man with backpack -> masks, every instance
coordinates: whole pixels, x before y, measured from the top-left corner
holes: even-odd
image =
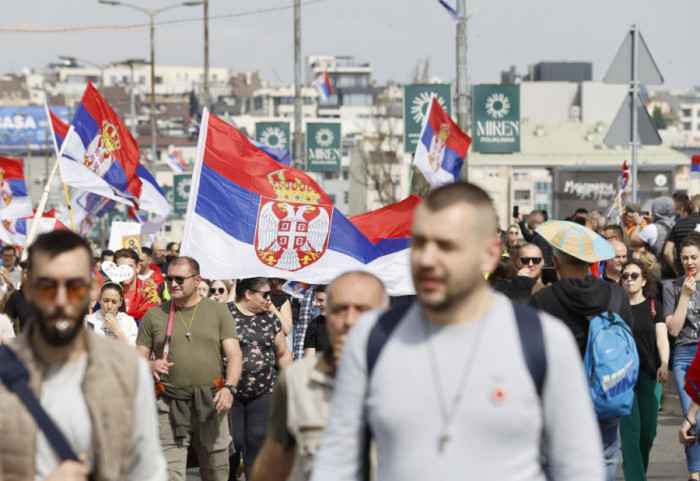
[[[377,481],[444,479],[482,480],[489,479],[545,481],[545,464],[552,480],[601,480],[603,476],[602,450],[581,364],[572,335],[560,321],[491,293],[482,273],[494,271],[502,252],[495,210],[488,194],[474,185],[458,182],[433,190],[415,210],[410,268],[419,299],[411,304],[394,307],[385,314],[374,313],[363,316],[350,331],[342,353],[332,401],[331,412],[312,474],[312,481],[366,480],[370,432],[378,454]]]
[[[592,366],[598,357],[617,353],[620,348],[630,352],[631,358],[612,369],[613,375],[606,380],[600,379],[599,383],[589,381],[589,387],[596,409],[602,442],[608,480],[613,481],[620,447],[619,434],[619,413],[629,409],[634,396],[633,391],[640,360],[636,356],[636,371],[633,359],[637,354],[631,333],[625,338],[626,327],[618,325],[623,321],[631,326],[631,310],[628,297],[619,285],[606,282],[590,274],[591,263],[615,256],[615,250],[607,241],[586,227],[563,221],[552,221],[553,226],[543,225],[541,232],[551,232],[543,236],[554,246],[554,266],[562,280],[536,293],[531,300],[532,305],[564,321],[574,335],[589,376],[593,370]],[[615,333],[613,344],[602,344],[603,353],[594,350],[602,345],[598,342],[589,342],[600,330],[613,324],[618,329]],[[600,403],[613,398],[613,403],[622,400],[629,401],[629,407],[614,405],[605,407]],[[567,237],[570,242],[563,242]],[[608,388],[607,393],[600,393]],[[612,394],[620,394],[619,398]]]
[[[653,222],[645,226],[642,225],[644,220],[637,211],[632,213],[632,218],[635,224],[634,228],[629,232],[630,247],[635,248],[644,247],[653,254],[655,255],[662,269],[662,275],[664,278],[673,277],[672,267],[666,264],[663,254],[664,250],[664,246],[675,223],[675,205],[673,199],[667,196],[662,196],[653,200],[651,210]]]

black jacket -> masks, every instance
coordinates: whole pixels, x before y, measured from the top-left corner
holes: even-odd
[[[611,289],[623,289],[618,285],[610,284],[592,275],[590,275],[582,279],[575,278],[564,279],[552,285],[541,290],[532,297],[530,304],[562,320],[571,330],[576,340],[582,357],[585,352],[587,341],[589,325],[589,318],[608,310],[611,294]],[[622,290],[621,295],[622,302],[618,314],[631,327],[631,309],[628,295]]]

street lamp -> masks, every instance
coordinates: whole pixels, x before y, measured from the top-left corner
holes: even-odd
[[[65,61],[73,63],[80,62],[90,65],[98,69],[100,73],[100,81],[99,86],[101,90],[105,87],[104,82],[104,70],[109,67],[114,65],[114,62],[102,65],[98,64],[94,62],[79,58],[71,56],[58,55],[58,58]]]
[[[148,15],[150,19],[150,58],[151,80],[151,170],[153,175],[156,176],[156,139],[157,135],[156,116],[155,93],[155,63],[154,40],[154,17],[158,14],[166,10],[182,6],[192,6],[201,5],[203,1],[187,1],[167,6],[157,9],[146,9],[134,4],[112,0],[98,0],[99,3],[115,6],[123,6],[137,10]]]

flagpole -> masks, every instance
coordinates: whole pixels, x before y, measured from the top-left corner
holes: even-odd
[[[411,169],[409,178],[408,189],[408,196],[410,196],[411,195],[412,183],[414,175],[415,167],[415,163],[413,163]]]
[[[65,182],[62,182],[63,188],[65,194],[67,205],[68,210],[70,218],[72,231],[76,234],[76,231],[73,213],[68,191]]]
[[[66,146],[71,136],[74,132],[74,127],[71,125],[62,145],[51,173],[47,179],[41,198],[36,210],[31,227],[28,232],[23,248],[21,260],[26,260],[28,255],[28,246],[30,246],[36,237],[36,232],[38,228],[39,222],[43,214],[48,198],[50,191],[50,187],[52,180],[55,175],[61,161]]]

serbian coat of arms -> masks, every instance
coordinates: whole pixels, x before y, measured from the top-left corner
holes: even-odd
[[[0,195],[2,198],[4,205],[0,204],[3,207],[9,205],[11,202],[13,197],[13,193],[9,184],[9,183],[5,178],[5,173],[4,169],[0,168]]]
[[[289,182],[285,177],[285,169],[269,173],[268,179],[275,193],[275,199],[261,197],[255,240],[255,246],[258,257],[264,264],[288,271],[295,271],[308,266],[320,259],[327,250],[333,206],[320,204],[321,195],[312,188],[296,178]]]
[[[105,120],[95,136],[86,149],[84,156],[84,165],[96,174],[102,177],[106,174],[115,160],[112,152],[120,149],[121,145],[118,133],[118,128]]]
[[[428,154],[430,165],[436,172],[441,168],[442,162],[445,154],[446,142],[450,134],[450,128],[448,124],[441,124],[440,131],[434,134],[431,140]]]

